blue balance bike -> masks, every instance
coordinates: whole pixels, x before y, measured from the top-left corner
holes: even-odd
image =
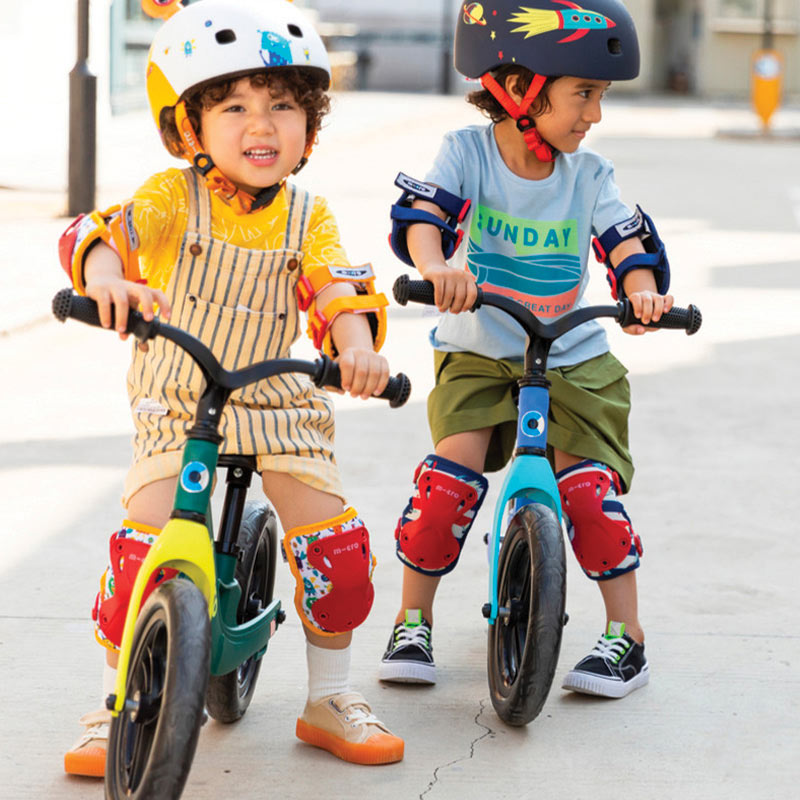
[[[566,623],[566,568],[561,505],[556,480],[546,455],[549,391],[545,368],[552,341],[590,319],[610,317],[624,327],[638,322],[627,299],[617,305],[584,307],[573,311],[548,324],[538,320],[527,308],[506,296],[479,291],[473,310],[485,305],[502,310],[520,324],[528,336],[523,375],[519,381],[518,418],[516,448],[495,508],[492,530],[489,536],[489,597],[481,612],[488,621],[488,679],[492,703],[499,717],[509,725],[522,726],[536,718],[546,701],[557,666],[563,627]],[[394,284],[395,299],[403,306],[409,301],[434,305],[433,285],[426,281],[412,281],[404,274]],[[647,327],[682,329],[691,335],[697,332],[703,319],[695,305],[685,309],[675,308]]]
[[[256,467],[254,456],[219,455],[221,411],[235,389],[284,373],[308,374],[317,386],[340,387],[339,366],[325,356],[315,361],[277,358],[234,371],[225,371],[211,351],[191,334],[155,319],[147,322],[138,311],[129,311],[127,331],[143,342],[161,335],[185,350],[196,362],[205,380],[193,425],[188,429],[171,517],[143,560],[132,589],[121,641],[115,691],[106,700],[112,715],[105,769],[105,797],[109,800],[176,800],[182,793],[192,763],[205,710],[216,720],[228,723],[240,719],[251,701],[267,644],[286,615],[279,600],[272,598],[278,550],[275,513],[266,503],[246,503],[246,494]],[[53,300],[53,313],[61,322],[71,317],[98,327],[100,323],[95,302],[64,288]],[[227,467],[227,487],[216,540],[213,535],[210,501],[217,467]],[[406,375],[392,377],[382,395],[394,408],[406,402],[411,389]],[[148,578],[170,568],[178,577],[160,582],[145,603],[141,603]]]

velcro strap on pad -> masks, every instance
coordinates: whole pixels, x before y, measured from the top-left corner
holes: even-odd
[[[353,630],[365,620],[371,608],[374,597],[374,589],[371,580],[376,560],[370,549],[368,531],[353,509],[349,509],[342,514],[324,522],[292,529],[284,536],[284,551],[288,557],[290,568],[296,580],[295,605],[304,625],[318,634],[331,636]]]
[[[564,514],[567,518],[567,528],[571,544],[581,566],[589,577],[596,579],[609,579],[637,568],[642,550],[640,539],[633,531],[630,519],[617,496],[622,491],[618,474],[600,462],[586,460],[557,473],[558,485]]]
[[[374,287],[375,275],[371,264],[367,263],[359,266],[339,266],[323,265],[302,274],[299,279],[296,289],[299,308],[303,311],[307,311],[318,294],[333,283],[350,283],[356,285],[363,293],[374,294]]]
[[[463,221],[469,209],[470,202],[440,187],[413,179],[401,172],[395,180],[395,185],[403,190],[404,195],[411,195],[415,198],[424,200],[433,203],[443,210],[449,217],[453,217],[457,223]]]
[[[373,347],[379,352],[385,339],[386,329],[386,309],[389,301],[383,293],[365,293],[363,294],[339,296],[330,301],[322,310],[317,309],[314,302],[308,310],[308,334],[317,349],[322,351],[334,358],[336,354],[330,333],[330,327],[340,313],[370,314],[370,326],[373,338]]]
[[[416,490],[398,523],[395,535],[398,558],[409,567],[421,573],[434,576],[447,575],[456,565],[468,532],[482,503],[488,483],[485,477],[461,465],[435,455],[429,455],[419,466],[415,474]]]

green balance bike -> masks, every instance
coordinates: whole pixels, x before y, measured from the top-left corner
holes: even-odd
[[[205,713],[226,724],[242,717],[251,701],[267,644],[285,617],[280,601],[272,598],[278,550],[277,521],[273,510],[265,503],[246,503],[246,494],[256,467],[254,457],[219,455],[221,413],[233,390],[272,376],[291,372],[308,374],[317,386],[340,387],[339,366],[325,356],[315,361],[277,359],[226,372],[208,348],[186,332],[155,319],[147,322],[139,312],[130,310],[127,331],[143,342],[161,335],[185,350],[196,362],[206,380],[192,428],[188,431],[172,515],[143,562],[133,586],[121,641],[116,686],[106,703],[112,714],[106,763],[105,792],[106,799],[173,800],[181,795],[189,773]],[[95,302],[65,289],[53,299],[53,313],[61,322],[70,317],[95,326],[100,324]],[[216,540],[213,536],[210,502],[217,467],[227,467],[226,491]],[[392,378],[382,395],[394,408],[404,404],[411,391],[407,376],[400,374]],[[178,576],[159,585],[142,606],[142,596],[149,577],[163,569],[177,570]]]
[[[559,655],[563,627],[566,623],[566,566],[560,498],[555,477],[546,455],[550,383],[546,377],[546,361],[553,341],[588,320],[605,317],[613,319],[624,327],[638,322],[627,299],[615,305],[582,307],[548,323],[541,322],[527,308],[506,296],[480,290],[472,311],[483,305],[500,309],[521,325],[528,337],[522,377],[519,382],[517,441],[513,459],[506,474],[495,509],[492,529],[485,539],[489,547],[489,597],[481,612],[488,621],[488,681],[492,703],[499,717],[508,724],[523,727],[538,716],[550,691]],[[434,305],[433,285],[426,281],[412,281],[404,274],[394,283],[394,298],[403,306],[409,301]],[[675,308],[647,327],[682,329],[693,335],[703,322],[700,312],[694,305],[686,309]]]

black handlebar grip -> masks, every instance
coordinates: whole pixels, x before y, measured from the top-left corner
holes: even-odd
[[[411,380],[403,373],[399,373],[395,376],[391,377],[383,393],[379,397],[388,400],[391,408],[397,408],[403,406],[409,398],[411,393]]]
[[[663,314],[658,322],[650,322],[644,327],[653,328],[661,328],[685,330],[688,335],[693,335],[699,330],[702,324],[702,315],[699,309],[694,304],[686,308],[673,307],[670,311]],[[632,306],[627,299],[624,304],[624,311],[619,324],[624,327],[635,324],[643,324],[634,314]]]
[[[409,398],[411,390],[410,380],[404,373],[399,373],[395,376],[390,377],[386,387],[378,397],[389,401],[391,407],[396,408],[405,404]],[[341,376],[339,365],[327,356],[323,356],[319,362],[319,368],[313,380],[317,386],[325,386],[341,389]]]
[[[53,315],[62,323],[69,317],[93,326],[102,327],[96,303],[93,299],[77,295],[69,287],[59,291],[53,299],[52,304]],[[131,308],[128,313],[127,323],[125,332],[134,334],[141,340],[152,338],[156,335],[157,320],[146,321],[141,313]],[[111,329],[113,329],[115,318],[113,304],[111,308]]]
[[[410,301],[430,305],[435,305],[433,284],[428,281],[422,280],[411,281],[408,276],[404,274],[398,277],[393,286],[393,292],[395,299],[399,304],[404,306]]]
[[[411,281],[407,275],[401,275],[396,280],[393,286],[393,292],[395,299],[399,304],[404,306],[410,301],[428,305],[435,305],[435,294],[433,284],[426,280]],[[483,291],[478,287],[476,300],[470,311],[479,309],[483,301]]]
[[[52,309],[54,316],[63,323],[68,318],[73,318],[93,326],[101,327],[101,324],[95,301],[74,294],[72,289],[66,288],[59,291],[52,300]]]

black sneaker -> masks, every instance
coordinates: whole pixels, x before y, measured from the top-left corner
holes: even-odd
[[[562,688],[578,692],[610,698],[621,698],[638,688],[645,685],[649,680],[649,667],[644,652],[644,645],[636,643],[625,631],[624,623],[610,622],[606,634],[601,637],[589,655],[580,661],[565,677]]]
[[[432,636],[430,624],[422,617],[420,609],[412,609],[405,611],[405,620],[395,626],[380,665],[379,679],[383,681],[406,683],[436,684],[436,671],[433,657],[431,640]]]

